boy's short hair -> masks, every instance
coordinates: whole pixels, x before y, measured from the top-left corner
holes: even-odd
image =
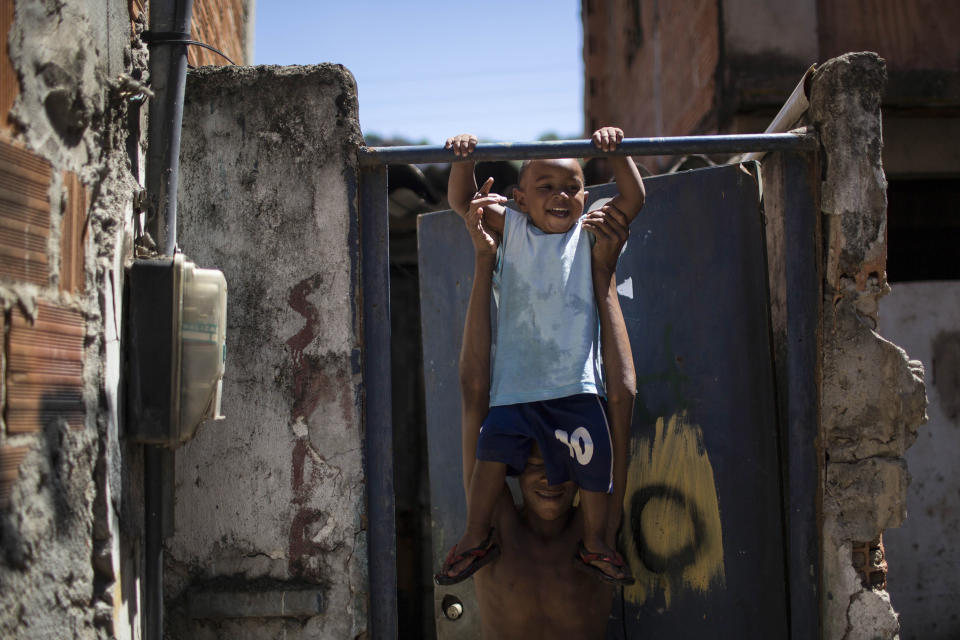
[[[531,163],[535,161],[542,160],[540,159],[528,159],[522,161],[520,167],[517,179],[517,185],[521,185],[526,170]],[[582,161],[576,159],[577,165],[581,165],[581,171],[582,169]]]
[[[518,185],[522,184],[523,177],[526,171],[532,160],[528,159],[522,161],[519,171],[517,181]]]

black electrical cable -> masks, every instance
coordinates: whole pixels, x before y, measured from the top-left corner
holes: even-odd
[[[145,31],[141,33],[141,39],[149,45],[164,44],[181,44],[197,46],[207,49],[219,55],[228,61],[231,65],[238,66],[235,62],[224,53],[214,47],[203,42],[197,41],[190,38],[190,34],[175,32],[159,32]]]

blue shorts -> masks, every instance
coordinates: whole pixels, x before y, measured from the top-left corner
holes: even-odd
[[[544,458],[547,481],[553,486],[572,479],[581,489],[611,494],[613,487],[612,441],[606,414],[605,399],[593,394],[580,394],[557,399],[491,407],[480,431],[476,459],[505,463],[508,475],[519,475],[525,467],[535,440]]]

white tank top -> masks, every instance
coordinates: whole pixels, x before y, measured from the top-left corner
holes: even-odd
[[[559,398],[581,393],[604,394],[600,363],[599,324],[591,273],[590,234],[581,230],[582,217],[566,234],[547,234],[531,224],[525,214],[506,208],[503,236],[494,273],[493,287],[497,305],[497,326],[493,338],[493,358],[490,405],[495,406]]]

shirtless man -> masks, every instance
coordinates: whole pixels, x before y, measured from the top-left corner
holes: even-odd
[[[511,640],[604,638],[615,588],[576,567],[577,542],[585,536],[583,510],[572,506],[577,486],[571,481],[550,487],[539,453],[535,448],[518,480],[524,503],[516,507],[505,483],[494,508],[492,522],[501,544],[500,556],[474,574],[483,639]],[[489,410],[490,352],[490,297],[493,269],[499,238],[483,222],[483,205],[503,201],[492,193],[474,201],[464,218],[475,249],[475,274],[466,318],[460,364],[462,403],[462,454],[464,487],[468,494],[476,458],[479,430]],[[612,422],[629,424],[635,392],[635,376],[630,346],[616,290],[615,270],[617,259],[629,232],[626,217],[614,209],[589,213],[583,225],[595,233],[597,241],[592,250],[592,273],[601,331],[609,415]],[[613,547],[621,509],[616,507],[606,538]]]

